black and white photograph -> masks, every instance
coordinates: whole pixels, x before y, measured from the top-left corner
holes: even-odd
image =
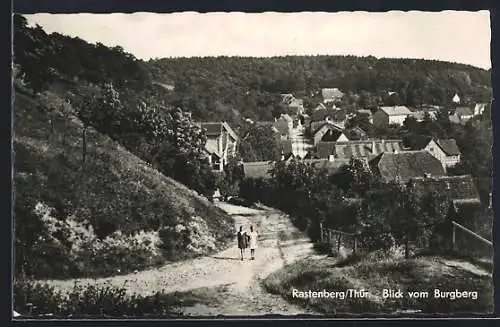
[[[208,12],[58,13],[12,14],[12,133],[13,319],[145,319],[244,318],[443,317],[493,314],[493,276],[492,87],[490,11],[444,11],[328,12]]]

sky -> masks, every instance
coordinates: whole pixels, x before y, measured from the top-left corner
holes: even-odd
[[[414,11],[406,12],[393,11],[381,13],[357,12],[340,12],[336,13],[316,12],[286,13],[267,12],[263,13],[203,13],[187,12],[166,14],[146,13],[120,14],[43,14],[25,15],[30,25],[40,24],[47,33],[57,32],[71,36],[77,36],[91,43],[100,42],[108,46],[120,46],[138,58],[146,60],[151,58],[232,55],[261,57],[287,55],[347,55],[441,60],[468,64],[487,69],[491,68],[490,51],[490,19],[488,11],[467,12],[463,11],[422,12]]]

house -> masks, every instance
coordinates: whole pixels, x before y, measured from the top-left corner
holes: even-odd
[[[371,110],[367,109],[360,109],[356,111],[357,115],[362,116],[364,115],[368,117],[368,120],[370,124],[373,124],[373,115]]]
[[[312,119],[308,114],[304,113],[303,113],[299,115],[299,119],[301,120],[301,125],[308,126],[311,124]]]
[[[445,169],[453,166],[460,162],[461,154],[459,149],[456,143],[455,139],[431,139],[424,149],[432,155],[438,159],[442,164]]]
[[[462,201],[466,200],[473,201],[480,201],[479,194],[473,179],[471,175],[463,175],[459,176],[440,176],[428,177],[422,176],[409,179],[408,185],[420,196],[432,192],[436,192],[441,195],[445,195],[449,197],[450,201]]]
[[[350,160],[341,159],[339,160],[331,161],[327,159],[302,159],[303,162],[312,166],[316,169],[323,169],[328,171],[328,173],[334,173],[338,171],[342,166],[347,165],[349,164]]]
[[[410,179],[407,186],[420,197],[430,193],[436,193],[442,196],[446,196],[449,200],[450,212],[448,210],[449,218],[462,220],[458,217],[463,216],[460,218],[471,219],[470,214],[479,208],[481,203],[477,188],[471,175],[462,175],[460,176],[448,176],[426,177],[417,177]],[[464,218],[463,209],[467,209]],[[474,210],[471,213],[470,209]]]
[[[405,106],[394,106],[390,107],[384,106],[379,108],[373,115],[373,125],[380,127],[386,127],[393,124],[399,125],[401,126],[408,116],[412,115],[412,112]]]
[[[487,103],[476,103],[473,112],[474,116],[482,115],[487,105]]]
[[[303,113],[304,111],[303,99],[299,99],[295,98],[292,94],[281,94],[281,103],[289,108],[293,113],[297,115]]]
[[[450,114],[449,120],[454,123],[459,123],[463,124],[465,123],[469,120],[474,117],[474,108],[467,106],[460,106],[456,108],[455,108],[454,112],[451,116]]]
[[[205,152],[206,152],[209,164],[212,165],[213,169],[219,171],[223,171],[225,165],[230,157],[236,153],[236,146],[238,141],[238,137],[236,134],[226,122],[205,122],[198,125],[206,131],[207,141],[205,145]]]
[[[406,151],[389,153],[384,152],[369,161],[369,165],[372,172],[386,182],[393,181],[407,183],[411,178],[429,176],[445,176],[446,173],[440,161],[433,156],[428,152],[424,150],[417,151]]]
[[[353,141],[356,140],[364,140],[368,138],[368,136],[366,132],[364,130],[357,126],[350,128],[345,130],[344,133],[348,139]]]
[[[287,114],[282,114],[275,122],[275,128],[277,129],[283,140],[288,139],[290,131],[293,127],[293,120],[291,116]]]
[[[281,99],[282,104],[288,105],[291,102],[296,98],[292,95],[294,94],[286,93],[282,93],[281,95],[280,93]]]
[[[326,120],[338,122],[344,122],[347,118],[347,111],[344,109],[338,109],[326,108],[324,109],[318,109],[313,111],[312,114],[312,121],[322,121]]]
[[[328,122],[324,122],[323,124],[319,126],[316,130],[314,130],[312,134],[313,136],[313,144],[315,145],[321,141],[344,142],[349,140],[344,134],[342,129],[335,125]]]
[[[457,104],[460,103],[460,99],[461,100],[458,94],[456,92],[452,99],[453,102]]]
[[[371,159],[384,152],[389,153],[399,152],[403,150],[402,144],[402,140],[364,140],[360,141],[334,142],[319,142],[316,146],[316,151],[311,155],[317,158],[333,160],[348,160],[352,158],[365,159]]]
[[[321,94],[323,99],[323,103],[336,102],[342,100],[344,93],[337,88],[322,88],[321,90]]]
[[[243,176],[246,178],[270,178],[271,176],[269,172],[270,170],[273,166],[272,161],[260,161],[256,162],[245,162],[242,164],[243,168]]]

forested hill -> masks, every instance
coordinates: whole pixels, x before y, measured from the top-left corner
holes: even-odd
[[[246,117],[261,119],[269,118],[271,106],[268,102],[280,93],[292,93],[299,97],[304,97],[306,106],[315,106],[318,101],[318,90],[323,87],[337,87],[347,94],[346,104],[367,107],[387,102],[388,92],[397,92],[400,97],[391,100],[405,105],[417,105],[422,103],[443,105],[457,93],[464,99],[472,101],[489,101],[491,84],[490,72],[473,66],[439,61],[406,59],[378,59],[374,57],[334,56],[288,56],[271,58],[229,57],[166,58],[148,61],[154,79],[165,84],[173,84],[179,97],[179,103],[190,104],[195,114],[204,116],[214,110],[223,111],[224,107],[235,108]]]
[[[235,123],[245,117],[260,120],[270,120],[281,93],[293,93],[297,97],[303,98],[306,108],[315,107],[320,100],[318,90],[323,87],[337,87],[347,94],[342,105],[348,108],[373,107],[383,104],[445,104],[457,92],[463,100],[487,102],[491,97],[491,72],[468,65],[426,60],[400,59],[378,59],[374,57],[334,56],[295,56],[264,58],[238,57],[168,58],[145,61],[138,59],[118,46],[108,47],[100,43],[91,44],[81,39],[67,36],[57,33],[47,34],[40,26],[26,27],[26,21],[17,14],[14,20],[14,39],[15,61],[22,71],[18,72],[35,92],[44,90],[52,81],[63,80],[79,85],[89,83],[100,85],[111,81],[125,99],[125,103],[131,105],[146,98],[148,103],[158,103],[177,106],[192,113],[196,120],[214,120],[223,119]],[[176,86],[173,90],[167,86]]]

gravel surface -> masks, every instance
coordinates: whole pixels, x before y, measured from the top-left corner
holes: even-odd
[[[235,235],[241,225],[248,231],[251,224],[259,234],[255,260],[249,260],[250,254],[248,249],[242,262],[236,242],[236,234],[234,245],[214,255],[168,264],[160,268],[152,269],[126,275],[95,279],[53,280],[47,282],[63,291],[71,289],[75,282],[84,284],[111,285],[125,288],[129,294],[151,295],[158,291],[169,293],[182,292],[203,293],[206,297],[218,299],[209,305],[204,301],[192,307],[183,308],[184,315],[256,315],[275,314],[290,315],[315,313],[289,303],[280,296],[267,293],[260,282],[271,273],[294,261],[314,255],[312,243],[292,225],[288,216],[274,209],[264,208],[257,210],[222,203],[218,205],[235,218]],[[195,292],[202,288],[204,292]]]

